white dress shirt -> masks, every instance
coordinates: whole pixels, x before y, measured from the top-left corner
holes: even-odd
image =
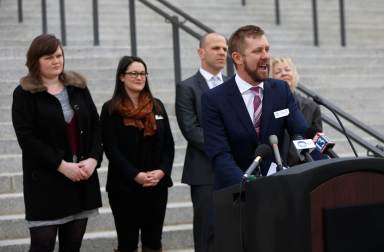
[[[254,86],[241,79],[241,77],[240,76],[236,74],[235,79],[235,81],[241,94],[245,104],[248,112],[253,124],[255,123],[254,120],[254,112],[253,101],[255,94],[251,89]],[[261,89],[261,100],[263,100],[263,97],[264,83],[262,82],[258,85]]]
[[[209,89],[211,89],[223,83],[223,79],[222,74],[220,71],[217,75],[214,75],[210,73],[202,68],[199,69],[199,70],[201,74],[204,78],[206,81],[208,85]]]

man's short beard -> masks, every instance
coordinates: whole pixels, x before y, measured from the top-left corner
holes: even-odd
[[[249,67],[249,66],[245,60],[244,65],[244,69],[247,74],[251,77],[251,79],[257,83],[259,83],[263,81],[268,78],[268,75],[265,77],[260,76],[257,71],[258,70],[252,71]],[[269,64],[267,65],[268,71],[269,73]]]

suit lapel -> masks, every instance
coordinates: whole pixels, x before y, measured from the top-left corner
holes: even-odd
[[[244,102],[244,101],[238,88],[235,81],[234,77],[228,81],[229,83],[227,91],[228,101],[229,102],[231,103],[234,110],[236,116],[250,135],[251,139],[257,139],[257,137],[255,129]]]
[[[209,90],[209,87],[206,81],[202,75],[201,75],[200,71],[198,71],[195,76],[195,77],[200,88],[202,92],[203,93]]]
[[[274,84],[267,80],[264,83],[262,110],[261,125],[261,136],[264,136],[266,133],[273,115],[273,102],[274,104],[273,97],[273,88]]]

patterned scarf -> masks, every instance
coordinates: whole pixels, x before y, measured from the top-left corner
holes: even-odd
[[[144,136],[151,136],[155,134],[157,128],[156,123],[155,116],[153,112],[153,108],[154,104],[150,96],[147,92],[142,92],[139,97],[139,103],[137,108],[135,108],[130,100],[126,99],[119,105],[118,110],[120,114],[123,118],[123,124],[126,126],[133,126],[140,129],[144,129]]]

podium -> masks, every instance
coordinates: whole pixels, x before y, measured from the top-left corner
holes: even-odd
[[[215,252],[281,252],[285,251],[304,252],[375,252],[384,251],[384,158],[341,158],[340,159],[324,160],[298,165],[277,173],[271,176],[258,178],[254,181],[243,184],[240,194],[240,184],[214,192],[214,199]]]

